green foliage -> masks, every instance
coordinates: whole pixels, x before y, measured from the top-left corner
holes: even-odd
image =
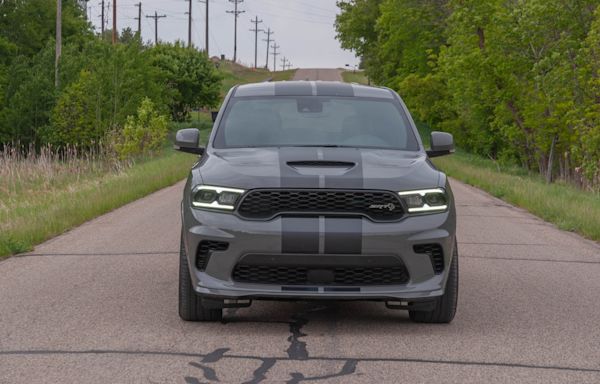
[[[0,2],[0,37],[12,43],[16,50],[15,54],[30,57],[45,47],[49,39],[54,38],[56,31],[56,1],[50,0],[9,0]],[[81,9],[75,0],[62,0],[62,33],[64,41],[82,41],[93,36],[85,17],[85,10]]]
[[[53,110],[51,118],[51,124],[45,133],[45,141],[58,146],[71,144],[87,146],[91,146],[101,141],[106,132],[102,128],[99,119],[96,119],[97,112],[97,108],[94,102],[95,90],[96,82],[94,76],[88,71],[82,71],[78,80],[71,84],[62,94]]]
[[[219,101],[221,76],[205,54],[197,50],[184,47],[180,42],[173,44],[161,44],[152,49],[151,54],[152,65],[157,68],[166,85],[163,91],[169,95],[171,115],[175,121],[183,121],[188,120],[191,109],[202,107],[215,107]]]
[[[0,2],[0,100],[0,148],[7,143],[18,143],[25,147],[33,143],[38,148],[48,143],[58,148],[73,145],[87,149],[105,140],[108,134],[123,130],[130,116],[135,116],[143,100],[149,99],[160,115],[171,113],[175,120],[186,120],[191,109],[215,106],[219,101],[221,78],[208,58],[198,50],[185,48],[180,44],[151,47],[144,45],[138,35],[126,28],[119,36],[119,43],[114,45],[104,36],[95,36],[90,24],[85,20],[85,10],[80,8],[76,0],[63,0],[63,45],[59,68],[59,86],[55,88],[55,46],[54,37],[56,2],[48,0],[12,0]]]
[[[0,142],[20,142],[24,144],[36,141],[40,132],[48,123],[51,110],[56,100],[56,91],[54,87],[54,49],[52,44],[48,44],[33,57],[18,56],[7,69],[7,75],[3,96],[5,100],[3,109],[0,113]]]
[[[107,42],[93,39],[81,47],[67,46],[64,53],[61,79],[62,91],[52,111],[50,119],[41,136],[42,142],[60,146],[70,144],[75,144],[89,147],[101,141],[108,132],[122,128],[129,116],[135,115],[144,98],[151,98],[161,111],[166,111],[169,98],[160,91],[163,83],[158,73],[150,63],[148,50],[143,47],[139,41],[133,40],[128,44],[121,44],[114,46]]]
[[[337,37],[343,48],[355,51],[357,55],[362,58],[361,68],[365,69],[368,76],[379,82],[381,80],[379,75],[378,46],[378,34],[375,29],[377,20],[381,14],[379,6],[385,0],[346,0],[337,2],[338,7],[343,11],[336,17],[335,25],[337,33]]]
[[[166,116],[158,114],[153,103],[150,99],[146,98],[142,102],[139,108],[136,116],[129,116],[122,131],[116,133],[114,147],[120,159],[125,159],[142,155],[148,155],[160,149],[164,142],[168,132],[168,121]]]
[[[430,59],[431,55],[437,55],[440,47],[444,42],[444,32],[447,15],[447,0],[385,0],[380,6],[381,16],[377,19],[376,28],[378,35],[378,59],[380,71],[377,77],[382,79],[389,85],[398,85],[406,76],[415,74],[421,76],[428,74],[431,70]]]
[[[530,0],[526,1],[480,0],[357,0],[340,2],[341,13],[338,17],[336,27],[343,47],[355,50],[376,82],[395,88],[400,92],[417,118],[439,129],[452,132],[461,148],[505,162],[516,162],[545,176],[548,181],[558,178],[594,188],[600,187],[600,148],[598,128],[600,124],[600,64],[600,23],[599,0]]]

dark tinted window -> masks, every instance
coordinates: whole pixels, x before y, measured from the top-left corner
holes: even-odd
[[[214,144],[215,148],[290,146],[340,146],[410,150],[418,150],[417,141],[405,115],[393,100],[384,100],[343,97],[338,98],[306,96],[308,97],[261,97],[232,99],[220,124]]]

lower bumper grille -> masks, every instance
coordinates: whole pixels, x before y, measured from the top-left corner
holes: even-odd
[[[253,265],[237,264],[233,272],[233,280],[238,282],[264,284],[291,285],[332,285],[355,286],[378,285],[393,285],[406,284],[409,279],[408,273],[404,265],[400,265],[389,267],[325,267],[321,266],[313,268],[304,266],[262,265]]]
[[[415,253],[423,254],[427,254],[430,258],[432,265],[434,271],[436,275],[441,274],[444,270],[444,258],[443,249],[440,244],[421,244],[417,245],[414,245],[413,250],[414,248]]]
[[[196,264],[197,268],[201,271],[205,270],[208,263],[211,255],[213,251],[223,251],[227,250],[229,245],[227,242],[202,240],[200,243],[197,250],[196,260]]]

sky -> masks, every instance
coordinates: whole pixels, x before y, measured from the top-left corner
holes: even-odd
[[[238,10],[245,11],[238,17],[238,61],[249,66],[254,64],[255,33],[250,31],[255,25],[250,21],[257,16],[262,22],[259,26],[260,30],[269,28],[276,33],[271,36],[280,47],[281,56],[277,58],[278,69],[281,69],[281,58],[285,57],[290,60],[294,68],[335,68],[358,64],[358,60],[351,51],[342,50],[335,36],[334,20],[337,13],[336,0],[245,0],[238,5]],[[142,34],[144,41],[154,41],[154,20],[145,16],[157,13],[168,17],[159,19],[158,26],[159,40],[166,41],[187,40],[188,32],[188,19],[187,12],[189,5],[188,0],[142,0]],[[229,59],[233,58],[234,35],[234,15],[225,12],[234,9],[234,4],[228,0],[209,0],[210,18],[209,47],[211,56],[219,56],[223,54]],[[205,38],[205,3],[198,0],[192,0],[192,13],[193,17],[192,38],[195,45],[203,49]],[[137,31],[137,0],[117,0],[118,19],[118,30],[129,27]],[[88,13],[97,30],[100,30],[101,23],[100,18],[101,11],[100,0],[90,0],[88,4]],[[258,66],[265,66],[267,43],[262,40],[268,36],[260,31],[258,38]],[[273,67],[273,55],[269,59],[271,70]],[[112,9],[107,14],[112,18]],[[104,0],[108,4],[113,0]],[[111,19],[108,26],[112,26]]]

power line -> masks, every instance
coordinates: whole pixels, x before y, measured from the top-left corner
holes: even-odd
[[[267,39],[263,39],[263,41],[267,42],[266,58],[266,62],[265,69],[268,69],[269,65],[269,55],[270,43],[272,42],[271,35],[275,33],[269,28],[267,29],[269,30],[264,33],[267,34]]]
[[[226,11],[226,12],[234,15],[234,51],[233,62],[235,63],[237,60],[237,20],[239,16],[239,14],[246,12],[244,11],[239,11],[238,8],[238,4],[242,4],[244,0],[229,0],[229,2],[234,3],[235,7],[233,11]]]
[[[274,57],[274,63],[273,61],[274,68],[274,72],[278,71],[276,70],[277,60],[277,56],[280,54],[276,52],[280,47],[279,45],[275,44],[270,47],[273,49],[273,53],[272,54]]]
[[[155,25],[155,45],[159,44],[158,43],[158,20],[161,18],[165,18],[168,16],[166,15],[159,15],[158,16],[157,11],[155,11],[155,15],[147,15],[146,18],[150,18],[154,19]]]
[[[263,22],[262,20],[258,21],[258,16],[256,16],[254,20],[250,20],[254,25],[254,29],[250,29],[250,31],[255,33],[255,64],[254,69],[258,68],[257,64],[258,54],[258,32],[264,32],[264,30],[258,28],[258,24]]]

